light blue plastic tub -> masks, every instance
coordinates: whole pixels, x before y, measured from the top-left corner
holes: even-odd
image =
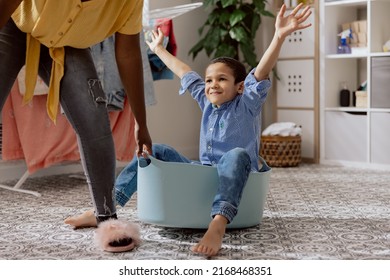
[[[149,156],[150,160],[149,164],[145,163],[145,159],[140,160],[138,168],[137,209],[139,219],[144,222],[161,226],[179,228],[207,228],[210,221],[211,221],[210,214],[212,202],[217,190],[218,182],[217,170],[215,167],[192,164],[167,162],[160,161],[153,157]],[[263,163],[262,172],[252,172],[249,177],[242,196],[237,215],[228,228],[243,228],[258,225],[261,221],[266,198],[269,188],[269,178],[271,170],[265,162],[261,159]]]

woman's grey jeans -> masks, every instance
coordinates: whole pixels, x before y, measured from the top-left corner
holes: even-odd
[[[113,198],[113,189],[115,178],[115,151],[106,104],[106,97],[101,87],[89,49],[80,49],[65,47],[65,69],[60,88],[60,103],[77,136],[82,163],[93,201],[98,222],[116,216],[116,210]],[[20,70],[25,63],[26,49],[26,35],[17,28],[13,21],[9,20],[7,24],[0,30],[0,108],[2,109]],[[52,60],[49,54],[48,48],[42,45],[40,54],[39,73],[40,77],[48,84],[50,79]]]

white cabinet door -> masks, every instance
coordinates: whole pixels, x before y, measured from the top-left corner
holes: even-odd
[[[390,164],[390,141],[389,137],[390,113],[388,112],[380,113],[374,112],[371,116],[371,160],[373,163],[384,164]]]
[[[358,115],[345,112],[325,112],[325,159],[365,162],[367,161],[367,115]]]
[[[314,59],[307,59],[305,60],[285,60],[277,62],[277,72],[280,79],[277,82],[277,107],[314,108]]]

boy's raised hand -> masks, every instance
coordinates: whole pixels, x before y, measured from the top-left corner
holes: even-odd
[[[163,33],[159,27],[157,30],[157,32],[154,30],[151,31],[151,36],[152,41],[149,42],[147,39],[146,42],[149,47],[151,51],[155,53],[156,52],[156,48],[160,46],[163,47],[164,34]]]
[[[311,14],[310,6],[306,6],[300,13],[301,8],[305,4],[301,3],[297,6],[296,6],[288,16],[285,16],[286,6],[283,4],[277,16],[275,26],[276,31],[279,38],[284,38],[289,35],[293,32],[297,30],[304,29],[312,25],[309,23],[304,23]]]

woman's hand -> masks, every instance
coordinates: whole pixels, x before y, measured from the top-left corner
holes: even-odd
[[[285,16],[286,6],[283,4],[280,10],[276,19],[275,27],[277,34],[279,38],[283,39],[295,31],[309,27],[311,23],[304,23],[311,14],[310,6],[306,6],[301,12],[299,12],[304,5],[305,4],[301,3],[297,6],[296,6],[288,16]]]
[[[163,48],[163,45],[164,35],[160,28],[158,28],[157,32],[154,30],[150,32],[152,41],[149,42],[147,39],[146,42],[148,45],[151,51],[152,51],[155,53],[158,48],[161,47]]]
[[[148,154],[152,155],[152,141],[148,130],[147,127],[141,127],[136,124],[135,130],[136,150],[136,154],[138,158],[141,157],[147,157]]]

